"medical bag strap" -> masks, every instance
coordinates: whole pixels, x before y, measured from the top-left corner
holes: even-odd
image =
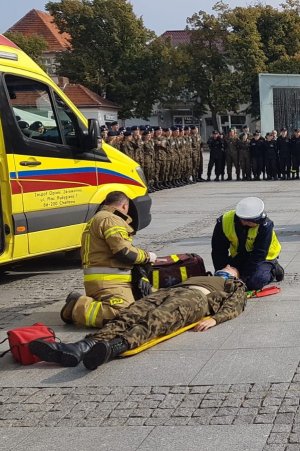
[[[10,353],[10,349],[7,350],[0,354],[0,358],[4,357],[9,351]],[[9,339],[8,338],[7,336],[5,339],[0,342],[0,344],[2,344]]]

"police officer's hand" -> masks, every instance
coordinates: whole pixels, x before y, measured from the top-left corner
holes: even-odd
[[[141,292],[141,293],[143,297],[149,295],[152,291],[152,287],[148,278],[144,276],[139,280],[138,285],[138,287]]]
[[[212,327],[213,327],[217,324],[215,319],[211,318],[207,318],[207,319],[202,320],[195,326],[194,331],[198,332],[201,331],[205,331]]]

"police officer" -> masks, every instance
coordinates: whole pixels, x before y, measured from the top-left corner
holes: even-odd
[[[236,172],[236,178],[239,182],[240,178],[239,153],[238,143],[238,140],[235,129],[230,129],[228,135],[227,140],[226,138],[227,146],[225,152],[226,156],[227,176],[227,180],[231,181],[232,179],[232,166],[234,165]]]
[[[114,358],[129,349],[133,349],[152,339],[167,335],[185,326],[200,320],[199,324],[195,327],[195,331],[204,331],[218,324],[236,317],[244,310],[247,299],[244,284],[234,277],[237,273],[236,269],[226,267],[221,276],[213,276],[191,277],[180,285],[159,290],[127,308],[122,310],[116,319],[112,320],[99,331],[75,343],[51,343],[41,340],[37,340],[30,343],[30,351],[42,360],[50,362],[54,362],[66,367],[72,367],[78,365],[82,360],[85,367],[90,370],[94,370],[100,365]],[[209,314],[210,318],[206,319],[201,319]]]
[[[208,165],[207,176],[207,181],[211,181],[211,173],[214,166],[215,166],[215,181],[219,181],[220,175],[221,175],[222,165],[222,143],[217,130],[214,130],[211,137],[208,139],[207,143],[209,147],[210,151],[210,156]]]
[[[89,325],[101,328],[104,322],[115,317],[119,308],[127,307],[134,302],[131,283],[131,270],[134,265],[142,265],[156,260],[155,254],[134,246],[131,241],[134,230],[130,225],[132,221],[128,215],[129,205],[129,198],[122,192],[116,191],[107,195],[104,206],[87,224],[82,236],[81,256],[84,274],[84,282],[86,297],[76,292],[70,293],[61,312],[61,317],[65,322]]]
[[[247,133],[243,133],[240,138],[238,142],[239,155],[240,161],[240,165],[242,173],[242,178],[245,182],[245,180],[250,181],[251,179],[251,168],[250,147],[250,141],[249,141]]]
[[[283,268],[279,264],[277,259],[280,253],[281,247],[274,230],[274,223],[269,219],[264,211],[264,202],[260,199],[256,197],[248,197],[240,201],[237,205],[235,210],[228,211],[219,217],[215,226],[212,239],[212,257],[215,270],[219,270],[228,264],[238,269],[242,279],[246,284],[249,290],[258,290],[275,279],[278,281],[283,280],[284,274]]]
[[[271,132],[266,134],[266,139],[264,142],[264,151],[266,168],[267,176],[267,180],[272,180],[272,179],[276,180],[278,179],[277,174],[278,174],[277,169],[277,164],[278,156],[277,145],[272,133]]]
[[[282,180],[290,179],[291,163],[291,147],[290,140],[288,136],[288,132],[286,128],[284,127],[280,130],[280,134],[278,138],[277,139],[277,146],[279,158],[280,167],[280,171]]]
[[[260,131],[256,130],[253,137],[250,142],[250,152],[252,172],[254,177],[254,180],[258,181],[259,180],[264,167],[264,151],[263,144],[264,140],[261,136]]]
[[[295,179],[299,179],[300,156],[300,129],[298,128],[296,129],[295,130],[294,135],[291,139],[291,148],[292,168],[292,178]]]

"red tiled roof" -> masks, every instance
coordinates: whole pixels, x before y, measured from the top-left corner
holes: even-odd
[[[112,102],[93,92],[87,88],[82,85],[78,84],[68,84],[63,88],[61,88],[64,92],[78,108],[88,107],[91,108],[95,108],[120,109],[117,105]],[[11,99],[12,105],[16,107],[32,106],[36,106],[37,101],[43,93],[41,92],[31,92],[23,91],[25,92],[18,91],[16,99]]]
[[[112,109],[118,109],[119,107],[114,103],[97,94],[80,84],[67,84],[63,90],[64,92],[72,101],[78,108],[83,107],[100,107]]]
[[[165,31],[161,36],[161,38],[165,38],[165,39],[169,38],[171,42],[172,46],[176,47],[179,45],[189,44],[190,43],[191,35],[191,31],[187,30],[172,30],[168,31]]]
[[[27,36],[36,35],[41,36],[45,39],[48,44],[48,51],[51,52],[63,51],[70,47],[69,41],[71,36],[66,33],[60,33],[58,28],[53,22],[53,17],[48,13],[32,9],[24,16],[10,28],[6,31],[11,32],[18,32],[23,34]]]

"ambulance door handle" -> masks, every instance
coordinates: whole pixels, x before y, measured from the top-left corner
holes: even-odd
[[[20,165],[25,166],[36,166],[41,165],[41,162],[37,161],[22,161],[21,160]]]

